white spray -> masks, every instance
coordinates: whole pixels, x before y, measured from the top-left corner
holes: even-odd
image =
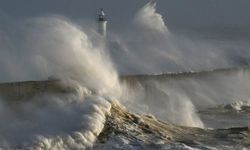
[[[184,94],[178,93],[172,90],[160,82],[149,80],[151,81],[146,81],[146,83],[142,85],[137,85],[131,89],[125,85],[122,99],[127,107],[137,112],[142,113],[148,113],[154,115],[158,118],[177,124],[188,126],[203,127],[203,124],[196,112],[196,109],[191,100]],[[150,36],[143,39],[148,42],[158,42],[157,40],[155,41],[153,39],[167,40],[168,35],[168,30],[163,19],[162,15],[156,12],[156,2],[150,2],[139,10],[135,17],[134,21],[136,25],[143,29],[143,35]],[[154,52],[155,45],[149,46],[152,52]],[[146,56],[142,50],[141,56],[152,57],[152,55]],[[154,57],[154,61],[158,61],[158,57]],[[150,63],[147,62],[141,65],[146,65]]]
[[[152,30],[160,33],[164,33],[168,32],[167,25],[166,27],[165,22],[161,14],[157,13],[156,10],[156,2],[151,1],[138,11],[138,12],[135,17],[135,23],[140,26],[143,27],[148,30]]]
[[[77,92],[66,95],[47,95],[36,97],[32,100],[17,105],[13,107],[3,101],[0,106],[0,113],[6,115],[0,115],[0,120],[4,120],[5,123],[1,123],[0,128],[0,148],[7,149],[12,149],[18,147],[37,149],[83,149],[91,147],[104,126],[105,116],[109,111],[111,106],[109,100],[119,93],[118,78],[116,73],[103,48],[94,46],[90,39],[81,28],[65,18],[56,16],[26,20],[15,28],[17,32],[16,37],[8,37],[10,45],[4,45],[5,49],[1,49],[0,53],[1,61],[8,67],[1,70],[1,81],[32,80],[38,80],[47,79],[50,75],[68,82],[73,85]]]

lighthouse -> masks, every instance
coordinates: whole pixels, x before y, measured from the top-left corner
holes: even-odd
[[[100,11],[98,15],[98,21],[97,19],[98,23],[98,33],[103,36],[106,37],[106,33],[107,23],[107,18],[106,17],[103,9],[100,9]]]

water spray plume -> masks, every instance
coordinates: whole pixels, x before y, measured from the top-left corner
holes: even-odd
[[[146,4],[143,8],[140,9],[136,15],[135,19],[135,23],[148,30],[151,30],[156,31],[163,34],[168,32],[167,26],[166,26],[163,18],[162,15],[156,12],[156,1],[150,1],[150,2]]]

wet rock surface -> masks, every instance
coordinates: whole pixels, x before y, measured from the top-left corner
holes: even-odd
[[[250,127],[243,127],[223,129],[205,129],[179,126],[168,123],[165,123],[158,120],[151,116],[134,114],[129,112],[122,106],[117,102],[113,102],[110,115],[108,115],[106,121],[104,129],[100,135],[99,135],[94,149],[107,149],[108,146],[112,146],[113,149],[179,149],[190,149],[194,148],[201,149],[237,149],[250,148]]]

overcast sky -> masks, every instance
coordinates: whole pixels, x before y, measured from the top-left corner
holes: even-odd
[[[95,19],[95,14],[98,8],[103,7],[108,15],[110,21],[112,21],[113,25],[118,25],[123,24],[132,19],[137,10],[147,3],[147,0],[0,0],[0,11],[1,15],[6,15],[14,18],[18,18],[40,16],[51,14],[57,14],[65,16],[72,19]],[[158,0],[158,4],[157,6],[158,10],[164,17],[166,21],[169,26],[182,26],[209,27],[213,26],[248,27],[250,26],[250,0]]]

